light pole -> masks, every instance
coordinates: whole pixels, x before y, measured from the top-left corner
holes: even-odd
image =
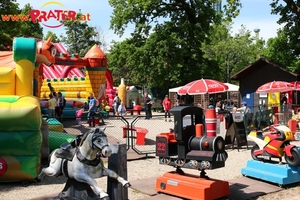
[[[226,71],[227,79],[227,83],[229,83],[230,77],[229,66],[228,59],[226,59]],[[230,97],[228,90],[227,93],[227,99],[231,98]]]

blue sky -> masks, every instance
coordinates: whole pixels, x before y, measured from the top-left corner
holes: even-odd
[[[106,40],[108,43],[112,40],[121,41],[125,38],[130,36],[130,32],[133,30],[132,27],[127,28],[125,33],[123,37],[121,38],[114,34],[112,30],[109,29],[110,24],[110,20],[112,13],[112,7],[108,4],[108,0],[101,0],[103,1],[95,0],[84,1],[82,0],[64,0],[56,1],[64,5],[64,7],[57,5],[48,5],[43,8],[40,7],[44,4],[50,1],[46,0],[42,0],[36,1],[30,1],[30,2],[34,9],[40,9],[46,11],[52,9],[73,10],[78,12],[80,8],[82,14],[90,13],[91,19],[88,25],[100,27],[103,31],[107,37]],[[240,28],[242,24],[246,26],[246,28],[254,33],[253,30],[256,28],[260,29],[259,36],[267,40],[268,38],[275,37],[277,29],[282,27],[275,22],[279,19],[279,16],[271,15],[271,8],[269,4],[273,1],[271,0],[241,0],[243,6],[238,17],[234,19],[233,30],[232,28],[233,33],[237,33]],[[50,29],[43,26],[44,34],[49,30],[56,33],[58,35],[64,33],[64,27]],[[29,2],[28,0],[17,0],[21,7],[22,7]],[[57,25],[56,20],[52,20],[46,23],[49,25]]]

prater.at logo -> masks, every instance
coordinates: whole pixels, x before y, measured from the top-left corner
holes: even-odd
[[[70,20],[75,21],[91,21],[91,17],[89,13],[85,14],[80,13],[80,17],[78,16],[76,11],[72,10],[65,9],[65,7],[62,3],[54,1],[53,1],[45,3],[41,7],[41,9],[34,9],[29,12],[29,14],[1,14],[1,20],[4,21],[19,21],[26,22],[31,21],[34,23],[41,23],[45,26],[49,28],[58,28],[64,25],[60,22]],[[45,9],[52,5],[61,7],[63,7],[63,9],[51,9],[46,11]],[[51,24],[54,23],[54,25]]]
[[[46,23],[42,23],[43,21],[46,22],[50,20],[50,19],[54,19],[58,21],[63,20],[76,20],[77,12],[72,10],[68,10],[56,9],[47,11],[34,9],[35,10],[31,10],[29,14],[32,22],[37,22],[37,21],[41,23],[45,26],[49,28],[57,28],[63,25],[64,24],[60,23],[57,25],[47,25]],[[41,8],[43,8],[49,5],[53,4],[58,5],[62,7],[65,7],[62,3],[53,1],[49,2],[48,2],[42,5]],[[82,14],[79,20],[82,21],[90,21],[90,14],[88,13],[85,15]]]

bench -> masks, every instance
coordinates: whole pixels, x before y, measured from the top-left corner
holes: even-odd
[[[128,109],[127,108],[126,112],[130,113],[132,116],[135,111],[137,115],[140,115],[140,111],[142,110]]]
[[[132,127],[132,128],[129,126],[122,126],[123,132],[123,138],[126,138],[127,136],[127,132],[128,130],[135,131],[136,131],[136,145],[145,145],[145,137],[148,132],[148,129],[140,127]]]

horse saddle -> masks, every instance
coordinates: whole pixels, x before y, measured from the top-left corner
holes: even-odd
[[[69,143],[63,143],[59,149],[57,149],[56,153],[55,151],[55,156],[58,158],[66,159],[70,161],[72,161],[73,158],[76,152],[76,148],[72,147],[73,146]]]

